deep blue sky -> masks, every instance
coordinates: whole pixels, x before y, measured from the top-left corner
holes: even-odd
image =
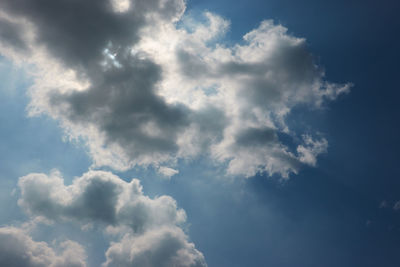
[[[292,34],[306,38],[311,51],[325,69],[329,80],[337,82],[352,82],[354,86],[349,94],[330,104],[326,110],[320,111],[299,112],[292,116],[293,120],[315,127],[327,135],[330,151],[319,159],[318,168],[304,170],[283,185],[263,176],[247,180],[243,190],[256,193],[254,198],[244,197],[237,206],[229,201],[220,204],[222,212],[215,219],[226,237],[223,243],[217,242],[211,250],[207,247],[202,248],[208,257],[210,266],[400,266],[400,213],[392,209],[394,203],[400,199],[399,126],[400,107],[397,102],[400,96],[398,81],[399,43],[400,21],[397,13],[400,6],[396,1],[273,1],[239,1],[233,4],[229,1],[189,1],[189,10],[208,9],[230,19],[232,23],[230,35],[233,39],[239,39],[248,29],[256,26],[260,20],[271,18],[287,27]],[[203,237],[196,243],[200,246],[210,241],[192,227],[192,238]],[[388,208],[379,208],[382,200],[388,201]],[[235,248],[225,250],[222,255],[218,248],[231,247],[233,243]],[[255,211],[245,210],[250,206],[255,206]],[[216,206],[214,200],[210,200],[209,206]],[[247,225],[247,231],[241,230],[243,225]]]
[[[214,179],[205,171],[208,161],[187,163],[171,181],[154,178],[151,171],[138,170],[119,174],[126,179],[136,176],[142,178],[145,193],[152,195],[170,194],[188,214],[190,238],[204,254],[210,267],[238,266],[309,267],[400,266],[400,212],[393,209],[394,203],[400,200],[399,125],[400,107],[397,102],[400,97],[398,78],[400,56],[399,47],[400,20],[397,15],[400,5],[395,1],[324,1],[308,0],[304,1],[284,0],[277,1],[243,0],[230,1],[192,0],[188,2],[188,13],[199,13],[206,9],[231,20],[230,41],[240,40],[241,36],[258,25],[264,19],[272,19],[288,28],[293,35],[306,38],[310,50],[325,70],[329,81],[341,83],[350,82],[354,84],[349,94],[341,96],[322,110],[304,110],[300,108],[289,117],[293,127],[304,125],[320,130],[329,141],[328,153],[320,156],[317,167],[304,169],[283,184],[275,177],[260,176],[232,181]],[[68,180],[84,172],[91,163],[81,148],[61,141],[62,132],[54,121],[44,118],[26,118],[25,106],[28,101],[23,90],[30,81],[16,70],[12,71],[14,76],[7,74],[9,70],[3,69],[2,79],[11,80],[15,76],[17,90],[12,93],[5,90],[7,83],[2,83],[0,115],[1,134],[0,151],[4,156],[0,162],[1,209],[0,224],[6,224],[23,217],[17,210],[16,197],[8,194],[16,186],[17,178],[30,172],[45,172],[58,167]],[[388,207],[380,208],[381,201],[387,201]]]

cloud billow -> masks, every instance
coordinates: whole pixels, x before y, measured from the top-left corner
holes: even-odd
[[[106,254],[107,261],[103,265],[104,267],[119,266],[168,267],[172,266],[193,267],[202,267],[207,266],[201,253],[196,250],[193,244],[188,242],[185,234],[179,229],[161,228],[145,234],[141,236],[125,235],[119,243],[113,243],[107,251]]]
[[[0,265],[10,267],[86,267],[86,254],[84,248],[77,243],[69,240],[63,242],[59,244],[59,248],[55,249],[44,242],[37,242],[33,240],[25,230],[13,227],[2,227],[0,230]],[[61,254],[56,252],[61,249]]]
[[[73,220],[84,224],[95,222],[114,227],[129,226],[134,233],[141,232],[162,225],[176,225],[182,223],[186,220],[185,212],[177,207],[175,200],[167,196],[162,196],[152,199],[144,195],[139,180],[135,179],[128,183],[108,172],[98,171],[90,171],[77,179],[69,186],[65,186],[60,173],[54,172],[49,176],[45,174],[31,174],[21,177],[18,184],[21,191],[21,197],[18,203],[29,215],[45,217],[50,220]]]
[[[196,249],[182,229],[182,227],[186,220],[186,215],[184,211],[178,208],[175,200],[168,196],[160,196],[152,199],[144,195],[139,181],[135,179],[128,183],[108,172],[98,171],[90,171],[75,179],[71,185],[66,186],[60,172],[54,171],[50,175],[34,173],[21,177],[18,184],[21,194],[18,203],[22,208],[32,219],[41,220],[45,219],[51,222],[68,222],[78,224],[84,229],[93,226],[103,228],[105,233],[113,239],[106,253],[106,261],[103,266],[144,266],[153,267],[164,266],[203,267],[207,266],[203,254]]]
[[[260,26],[245,35],[243,43],[229,46],[218,43],[229,27],[229,22],[215,14],[205,12],[206,22],[200,23],[184,17],[185,4],[183,0],[152,1],[106,0],[91,1],[5,0],[0,3],[2,13],[0,23],[1,44],[0,53],[19,62],[26,62],[34,66],[35,83],[30,89],[31,102],[29,106],[30,114],[47,114],[60,122],[67,136],[84,140],[92,157],[94,166],[109,166],[117,170],[126,170],[135,166],[173,167],[177,160],[205,156],[217,163],[226,165],[228,174],[250,177],[258,173],[277,174],[284,177],[297,172],[303,164],[315,165],[317,156],[327,150],[327,141],[323,138],[292,131],[285,120],[293,108],[299,105],[317,108],[349,90],[350,84],[339,85],[325,81],[323,71],[316,65],[304,39],[288,35],[287,29],[270,21],[263,21]],[[296,141],[297,149],[291,150],[279,137],[279,133],[285,133]],[[183,26],[176,27],[180,19]]]

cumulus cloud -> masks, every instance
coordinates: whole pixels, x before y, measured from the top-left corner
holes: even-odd
[[[75,242],[68,240],[60,243],[57,249],[52,248],[45,242],[36,242],[22,229],[11,227],[2,227],[0,230],[0,265],[10,267],[86,267],[86,254],[82,246]]]
[[[95,166],[109,166],[120,171],[139,165],[167,166],[182,159],[206,156],[218,163],[226,164],[228,174],[253,176],[257,173],[280,174],[283,178],[297,172],[303,164],[315,166],[318,154],[326,151],[327,143],[326,139],[300,138],[304,133],[292,132],[285,119],[293,108],[300,105],[316,108],[348,91],[350,86],[327,82],[322,69],[316,65],[304,39],[291,36],[286,28],[265,20],[255,29],[243,36],[243,43],[229,46],[218,43],[230,26],[229,21],[209,12],[205,13],[206,22],[197,22],[187,17],[182,20],[185,7],[184,0],[99,0],[95,1],[3,0],[0,7],[4,12],[0,21],[0,34],[4,40],[0,53],[17,61],[25,61],[34,67],[35,82],[30,91],[30,111],[32,115],[45,113],[60,121],[68,137],[83,139],[88,147]],[[282,132],[293,139],[297,147],[293,150],[279,137]],[[175,23],[181,19],[180,27]]]
[[[89,171],[82,176],[74,180],[71,185],[66,186],[59,172],[54,172],[50,175],[42,174],[30,174],[20,178],[18,185],[21,191],[21,197],[18,203],[27,213],[36,216],[41,216],[51,220],[75,220],[84,223],[97,222],[116,227],[123,225],[128,226],[135,232],[143,232],[148,229],[168,225],[176,225],[182,223],[186,220],[185,212],[177,207],[176,201],[168,196],[160,196],[153,199],[144,195],[139,180],[133,179],[129,183],[108,172],[98,171]]]
[[[178,228],[173,229],[169,228],[160,228],[140,236],[135,236],[128,234],[124,236],[120,242],[113,243],[107,251],[106,254],[107,261],[103,265],[104,267],[119,266],[130,266],[153,267],[151,266],[164,267],[176,266],[185,267],[201,267],[206,266],[204,258],[200,252],[196,250],[193,244],[187,241],[187,236]]]
[[[204,257],[188,239],[181,227],[186,220],[186,215],[184,211],[178,208],[175,200],[168,196],[162,196],[150,198],[143,194],[141,185],[137,179],[127,182],[108,172],[100,171],[90,171],[75,179],[71,185],[66,186],[60,172],[54,171],[51,175],[39,174],[31,174],[21,177],[18,184],[21,192],[19,204],[31,217],[36,218],[42,217],[48,220],[65,222],[72,221],[82,225],[95,224],[106,229],[106,233],[113,236],[117,239],[112,242],[106,254],[107,260],[103,266],[206,266]]]

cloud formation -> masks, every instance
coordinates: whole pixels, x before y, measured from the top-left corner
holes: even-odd
[[[178,209],[175,200],[168,196],[160,196],[152,199],[144,195],[139,181],[135,179],[128,183],[108,172],[98,171],[90,171],[75,179],[71,185],[66,186],[60,172],[54,171],[51,175],[39,174],[30,174],[20,178],[18,186],[21,192],[21,196],[18,203],[32,218],[43,217],[48,220],[59,222],[66,222],[71,221],[79,224],[83,227],[91,224],[104,228],[108,234],[115,237],[106,253],[107,260],[103,266],[180,266],[184,267],[195,266],[207,266],[203,256],[188,239],[181,227],[186,220],[186,214],[182,209]]]
[[[18,185],[21,191],[21,197],[18,203],[27,213],[36,216],[41,216],[51,220],[74,220],[84,223],[97,222],[116,227],[123,225],[129,226],[135,232],[143,232],[151,228],[168,225],[172,226],[182,223],[186,220],[185,212],[177,207],[176,201],[168,196],[160,196],[152,199],[144,195],[139,180],[135,179],[128,183],[108,172],[98,171],[89,171],[82,176],[74,180],[72,184],[68,186],[64,185],[64,181],[60,173],[54,172],[49,176],[45,174],[30,174],[20,178]]]
[[[86,255],[82,246],[75,242],[68,240],[59,244],[59,248],[56,250],[44,242],[35,242],[23,229],[12,227],[2,227],[0,230],[0,266],[15,267],[86,267]],[[59,250],[60,253],[56,252]]]
[[[172,266],[187,267],[202,267],[207,266],[203,256],[200,252],[196,250],[193,244],[187,241],[187,237],[181,229],[160,228],[140,236],[136,236],[128,234],[124,236],[120,242],[113,243],[106,252],[107,261],[103,265],[104,267],[119,266],[168,267]]]
[[[205,12],[206,22],[198,22],[183,16],[186,3],[182,0],[99,0],[95,1],[3,0],[0,4],[1,11],[0,32],[2,39],[0,53],[17,61],[24,61],[35,66],[35,82],[30,91],[30,114],[47,114],[58,120],[70,138],[81,138],[87,145],[95,166],[109,166],[118,170],[125,170],[134,166],[167,166],[181,159],[206,156],[218,163],[227,165],[227,173],[249,177],[258,173],[279,174],[284,177],[297,172],[303,164],[315,165],[318,154],[326,151],[328,143],[325,139],[292,131],[285,120],[293,108],[300,105],[317,108],[349,90],[350,84],[340,85],[325,81],[322,69],[315,65],[312,55],[307,51],[306,40],[289,35],[286,28],[264,20],[259,27],[244,35],[242,43],[230,46],[218,42],[229,28],[229,22],[215,14]],[[286,134],[296,143],[297,148],[292,151],[279,135]]]

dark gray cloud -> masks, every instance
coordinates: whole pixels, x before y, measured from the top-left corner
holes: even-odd
[[[18,23],[12,22],[4,18],[0,18],[0,43],[4,43],[4,45],[12,47],[21,50],[26,50],[28,49],[21,32],[23,32],[23,29]]]
[[[84,249],[77,243],[70,241],[62,242],[59,246],[61,249],[61,253],[55,253],[57,251],[44,242],[36,242],[26,233],[22,229],[10,227],[0,228],[0,266],[9,267],[86,267],[86,255]]]
[[[57,1],[47,0],[3,0],[0,4],[0,8],[9,14],[25,19],[33,24],[36,35],[35,41],[45,46],[51,54],[69,67],[78,68],[90,77],[91,67],[95,67],[101,59],[104,48],[111,42],[121,48],[125,48],[138,40],[138,32],[145,23],[148,16],[154,14],[163,19],[170,20],[182,12],[184,7],[180,1],[170,0],[165,1],[157,0],[139,0],[134,2],[134,6],[126,12],[114,12],[111,0],[61,0]]]
[[[276,130],[271,128],[265,128],[261,129],[257,128],[249,128],[237,135],[236,141],[238,145],[249,146],[254,146],[265,145],[272,142],[276,142],[278,137],[277,138]]]
[[[149,60],[141,60],[132,56],[117,61],[123,66],[102,71],[102,76],[94,75],[90,88],[81,92],[77,91],[66,94],[55,92],[50,97],[51,105],[61,107],[64,115],[71,123],[84,125],[89,124],[95,125],[102,133],[106,133],[106,143],[115,143],[123,147],[131,159],[143,157],[156,157],[160,153],[173,153],[177,151],[176,139],[178,133],[188,124],[187,117],[190,111],[182,105],[167,105],[162,98],[155,94],[155,85],[161,78],[161,69]]]
[[[135,39],[136,31],[140,20],[127,15],[115,16],[112,11],[110,1],[105,0],[93,1],[74,1],[63,0],[59,1],[41,0],[28,0],[6,1],[1,1],[0,7],[7,12],[24,19],[28,19],[34,26],[36,34],[36,42],[45,45],[54,57],[58,58],[69,67],[80,67],[80,71],[87,72],[86,68],[100,60],[101,52],[108,43],[115,39],[127,42]],[[125,26],[132,23],[132,31]],[[123,35],[128,40],[120,40]]]

